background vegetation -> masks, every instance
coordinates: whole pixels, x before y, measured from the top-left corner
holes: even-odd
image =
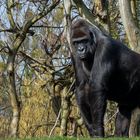
[[[114,38],[120,40],[139,53],[140,31],[139,32],[140,19],[140,0],[75,0],[71,1],[63,0],[4,0],[0,2],[0,137],[19,137],[24,138],[28,137],[53,136],[57,135],[64,136],[72,136],[85,137],[89,135],[84,125],[75,100],[74,74],[71,60],[68,42],[67,17],[71,15],[71,21],[76,18],[83,17],[107,32]],[[114,121],[117,110],[116,104],[112,102],[108,102],[108,106],[107,113],[105,117],[105,125],[106,135],[109,136],[113,135],[114,129]],[[134,116],[131,127],[131,136],[133,136],[140,130],[134,131],[138,121],[137,115],[134,114]],[[138,113],[139,109],[135,112]]]

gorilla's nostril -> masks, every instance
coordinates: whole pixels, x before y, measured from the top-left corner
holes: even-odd
[[[78,49],[79,52],[84,52],[85,48],[83,46],[79,46]]]

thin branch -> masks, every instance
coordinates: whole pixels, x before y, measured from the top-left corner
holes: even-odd
[[[4,50],[6,53],[5,49],[9,49],[7,51],[11,52],[11,51],[10,47],[6,46],[5,46],[1,48],[0,51],[1,52]]]
[[[105,123],[106,126],[110,120],[116,116],[119,111],[117,108],[117,110]]]
[[[0,32],[6,32],[18,34],[20,31],[21,30],[15,29],[9,28],[11,29],[0,29]],[[35,32],[33,30],[28,30],[27,33],[31,34],[29,35],[34,35]]]
[[[10,107],[12,106],[4,106],[6,107],[1,107],[0,109],[1,111],[5,110]]]
[[[29,55],[21,51],[20,52],[21,54],[28,59],[30,59],[30,60],[35,62],[44,67],[45,69],[47,67],[51,69],[52,71],[53,69],[54,68],[49,65],[45,64],[44,64],[33,58]]]
[[[32,27],[38,28],[42,28],[40,27],[45,28],[64,28],[64,26],[54,26],[42,25],[33,25]]]
[[[16,26],[12,13],[11,9],[13,4],[13,1],[7,0],[7,4],[6,2],[7,8],[7,13],[8,19],[10,23],[11,27],[15,28]]]
[[[4,29],[0,30],[0,32],[8,32],[12,33],[16,33],[18,32],[14,29]]]
[[[56,75],[54,74],[62,71],[68,68],[70,65],[65,65],[67,66],[61,66],[64,67],[60,69],[53,72],[53,73],[51,74]]]
[[[61,113],[61,109],[60,109],[55,123],[53,127],[50,132],[49,137],[51,136],[54,130],[57,125],[57,123],[60,117]]]
[[[37,22],[39,20],[44,17],[50,12],[59,4],[60,0],[57,0],[56,2],[51,5],[51,6],[46,9],[48,10],[45,10],[40,13],[36,16],[35,16],[30,20],[26,22],[23,28],[23,34],[27,34],[26,33],[29,29],[32,25],[33,27],[33,24]]]

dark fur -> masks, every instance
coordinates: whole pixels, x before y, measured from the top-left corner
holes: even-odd
[[[140,106],[140,55],[131,50],[120,42],[117,41],[106,35],[102,32],[95,26],[90,24],[84,20],[81,19],[72,24],[72,43],[73,41],[72,56],[75,70],[76,82],[76,96],[78,104],[88,130],[91,136],[100,137],[104,137],[104,126],[103,121],[106,108],[106,103],[107,99],[112,100],[118,103],[119,111],[116,118],[116,129],[115,134],[118,136],[128,136],[129,128],[131,117],[131,113],[133,109]],[[90,39],[87,41],[82,41],[86,38]]]

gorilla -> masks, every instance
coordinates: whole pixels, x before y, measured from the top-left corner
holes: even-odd
[[[83,19],[79,19],[72,24],[71,36],[72,48],[72,59],[74,67],[75,72],[76,84],[76,97],[78,105],[86,126],[89,132],[90,136],[95,137],[104,137],[104,116],[106,108],[107,100],[111,100],[117,102],[119,110],[116,117],[115,126],[115,136],[129,136],[129,130],[132,112],[135,108],[140,106],[140,55],[137,53],[131,50],[119,41],[115,40],[108,35],[107,35],[94,25],[92,25]]]

